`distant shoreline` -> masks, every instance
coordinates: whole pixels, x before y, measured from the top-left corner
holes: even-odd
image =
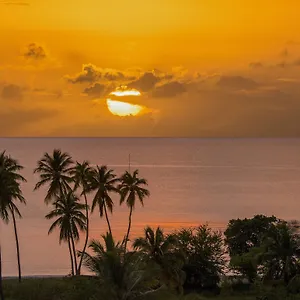
[[[21,277],[24,279],[35,278],[59,278],[70,277],[67,275],[28,275],[26,276],[26,275]],[[18,279],[18,276],[3,276],[4,281],[5,280],[14,279]]]

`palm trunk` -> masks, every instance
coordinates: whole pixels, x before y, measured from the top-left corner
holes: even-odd
[[[112,232],[110,222],[108,217],[107,208],[106,210],[106,205],[104,204],[105,215],[109,231],[109,232],[112,237]]]
[[[79,264],[78,269],[78,275],[80,275],[81,271],[81,267],[83,259],[84,254],[86,250],[87,245],[89,236],[89,215],[87,199],[85,191],[84,193],[85,202],[86,208],[86,235],[85,242],[82,253]]]
[[[20,283],[21,281],[21,271],[20,254],[19,243],[17,229],[15,215],[13,209],[11,209],[11,213],[13,218],[13,222],[15,235],[16,245],[17,256],[18,268],[18,277]]]
[[[1,244],[0,246],[0,300],[4,300],[3,288],[2,283],[2,263],[1,248]]]
[[[133,208],[131,207],[130,206],[130,210],[129,219],[128,228],[125,241],[124,252],[126,252],[127,248],[127,244],[130,231],[131,227],[131,221]]]
[[[74,267],[73,256],[71,247],[70,238],[69,236],[68,239],[68,245],[70,257],[71,264],[72,276],[74,276]]]
[[[73,251],[74,265],[75,271],[75,275],[78,275],[77,261],[76,256],[76,252],[74,240],[72,233],[71,235],[71,239]]]

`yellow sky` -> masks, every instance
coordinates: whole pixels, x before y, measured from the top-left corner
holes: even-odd
[[[64,0],[0,0],[0,36],[1,40],[0,55],[0,100],[1,108],[0,135],[144,135],[231,136],[280,135],[287,136],[300,134],[295,128],[300,108],[299,98],[300,66],[300,41],[299,20],[300,2],[296,0],[283,1],[233,0],[154,0],[150,1],[130,0],[126,1],[120,0],[103,1],[95,0],[76,1]],[[116,118],[110,114],[102,101],[112,88],[124,83],[143,90],[139,101],[160,114],[139,117],[134,120]],[[16,124],[8,130],[4,129],[6,120],[13,119]],[[88,78],[84,66],[92,66],[93,77]],[[113,80],[111,75],[120,73],[124,77]],[[103,131],[103,121],[110,128]],[[110,76],[104,80],[105,72]],[[157,70],[165,74],[159,76]]]
[[[299,1],[295,0],[284,1],[280,0],[275,1],[267,0],[262,1],[258,0],[212,0],[208,1],[190,0],[153,0],[149,1],[131,0],[125,1],[121,0],[103,1],[94,0],[76,1],[67,0],[63,1],[57,0],[23,0],[30,6],[14,5],[2,5],[1,10],[5,19],[1,23],[1,27],[19,29],[59,29],[94,30],[127,35],[162,34],[176,34],[201,33],[206,34],[215,33],[233,35],[244,33],[267,33],[273,36],[287,34],[287,30],[297,33],[298,22],[297,13],[300,7]],[[5,0],[1,2],[21,2]]]

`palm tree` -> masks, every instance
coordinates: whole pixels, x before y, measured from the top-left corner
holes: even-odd
[[[136,239],[133,244],[133,248],[136,250],[140,250],[144,253],[147,254],[148,258],[152,260],[158,264],[161,264],[164,260],[164,256],[174,250],[177,244],[177,240],[174,235],[165,236],[162,229],[158,226],[155,232],[151,227],[147,226],[144,230],[144,237],[140,237]]]
[[[175,235],[171,235],[165,236],[161,228],[158,226],[155,232],[151,227],[147,226],[144,230],[144,237],[140,237],[135,240],[133,244],[134,249],[142,251],[145,255],[146,259],[155,263],[160,269],[162,278],[170,288],[170,285],[173,284],[178,288],[182,285],[181,281],[182,277],[181,271],[184,261],[183,254],[179,251],[177,246],[178,242]]]
[[[132,213],[135,206],[135,202],[137,197],[143,206],[144,204],[143,202],[145,197],[149,197],[150,193],[147,189],[143,187],[148,185],[146,179],[137,177],[140,171],[136,170],[131,174],[130,172],[126,171],[120,179],[121,183],[118,187],[121,196],[120,201],[120,206],[125,200],[130,210],[129,217],[128,229],[125,237],[124,246],[125,253],[127,248],[127,243],[131,227]]]
[[[262,259],[266,262],[265,265],[267,270],[266,274],[266,278],[270,277],[274,279],[283,279],[286,283],[299,272],[300,248],[300,240],[299,233],[297,232],[299,224],[288,223],[283,221],[281,222],[271,231],[269,233],[264,244],[265,248],[265,251],[262,255]]]
[[[84,263],[89,270],[94,273],[101,278],[105,278],[107,273],[105,269],[109,264],[109,269],[113,264],[115,268],[111,268],[113,271],[118,269],[117,265],[121,266],[122,257],[121,259],[122,248],[120,242],[115,242],[112,235],[109,233],[105,233],[107,234],[101,236],[104,242],[103,246],[100,241],[94,240],[94,239],[90,242],[89,247],[95,255],[95,257],[85,252],[80,253],[81,256],[84,257]]]
[[[58,198],[54,205],[54,209],[50,213],[45,216],[46,219],[50,219],[57,218],[51,226],[48,232],[49,235],[57,226],[60,230],[59,241],[60,245],[62,241],[67,241],[69,249],[72,271],[72,275],[78,271],[77,266],[75,247],[74,239],[75,241],[79,241],[79,234],[78,227],[81,231],[86,230],[86,217],[81,210],[85,210],[85,205],[80,203],[78,198],[72,191]]]
[[[18,162],[18,161],[5,154],[4,150],[0,155],[0,216],[2,220],[6,223],[8,223],[10,219],[9,218],[10,214],[12,217],[16,243],[16,247],[18,266],[18,272],[19,282],[21,282],[21,268],[20,255],[19,242],[17,228],[16,219],[16,215],[21,218],[21,214],[15,202],[15,201],[19,201],[20,203],[27,204],[24,197],[20,186],[21,182],[26,182],[25,178],[18,173],[24,168]]]
[[[102,283],[102,291],[106,294],[101,296],[106,299],[126,300],[133,299],[140,297],[150,292],[156,292],[156,290],[149,290],[149,289],[153,283],[153,270],[148,268],[137,251],[124,253],[122,243],[116,243],[110,233],[106,233],[106,235],[102,235],[103,243],[94,239],[90,244],[89,247],[92,251],[93,255],[86,253],[80,254],[84,256],[84,264],[89,270],[97,275]]]
[[[115,185],[119,180],[113,172],[113,170],[107,168],[107,166],[100,166],[102,167],[97,166],[93,171],[93,175],[89,187],[89,192],[96,191],[96,193],[93,200],[92,205],[91,211],[93,212],[96,206],[98,206],[100,215],[101,218],[105,213],[105,216],[110,234],[112,235],[111,225],[108,216],[108,209],[112,213],[114,204],[112,199],[109,194],[112,192],[118,193],[119,191]]]
[[[40,180],[35,186],[34,190],[36,190],[43,186],[49,185],[49,187],[45,199],[45,203],[48,204],[52,200],[56,200],[56,198],[64,193],[68,193],[72,190],[69,184],[72,182],[71,173],[73,161],[70,155],[67,153],[57,149],[54,149],[52,155],[45,153],[44,155],[38,162],[37,168],[34,171],[34,173],[38,173],[40,176]]]
[[[86,236],[84,246],[82,252],[84,253],[86,250],[89,234],[89,210],[87,198],[86,193],[88,189],[89,183],[91,179],[92,175],[92,169],[89,165],[89,161],[84,161],[81,163],[76,162],[76,164],[74,168],[71,172],[72,177],[75,183],[74,191],[75,190],[80,186],[82,189],[82,191],[81,195],[85,196],[84,197],[85,202],[86,218]],[[83,257],[81,256],[78,268],[78,274],[80,275]]]

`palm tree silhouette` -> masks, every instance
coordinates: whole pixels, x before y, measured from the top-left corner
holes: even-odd
[[[177,240],[174,235],[165,236],[162,229],[159,227],[154,231],[151,227],[147,226],[144,230],[144,237],[136,238],[133,244],[133,249],[140,250],[144,253],[148,255],[149,259],[153,260],[158,264],[162,263],[164,259],[164,256],[174,249],[177,244]]]
[[[89,246],[92,251],[92,254],[84,253],[84,265],[92,272],[96,274],[99,278],[103,288],[106,292],[103,298],[108,299],[124,300],[135,299],[142,299],[138,296],[143,296],[153,281],[154,274],[151,269],[147,269],[139,253],[135,252],[130,252],[124,253],[123,245],[118,242],[116,243],[110,233],[106,233],[106,235],[102,235],[103,243],[93,239]]]
[[[268,236],[264,244],[265,248],[265,252],[262,255],[263,259],[267,261],[266,265],[267,269],[266,277],[270,277],[276,279],[283,279],[286,284],[299,272],[300,245],[298,229],[300,224],[294,223],[289,223],[282,221],[271,231],[268,234]]]
[[[135,202],[137,197],[143,206],[144,204],[143,202],[145,197],[149,197],[151,192],[142,186],[147,186],[148,184],[146,179],[138,177],[140,171],[136,170],[131,174],[131,173],[127,171],[124,173],[120,179],[121,182],[118,187],[121,196],[120,201],[120,206],[125,201],[130,210],[129,217],[128,229],[125,237],[124,244],[124,250],[126,253],[128,239],[129,237],[131,227],[132,217],[132,213],[135,206]]]
[[[95,256],[93,256],[88,253],[81,253],[81,256],[84,257],[84,265],[92,272],[101,277],[106,277],[108,272],[110,273],[116,269],[117,273],[115,274],[109,274],[113,276],[111,277],[116,277],[113,275],[117,275],[118,271],[122,263],[122,248],[120,242],[115,242],[112,235],[110,233],[106,233],[106,235],[100,235],[103,239],[104,243],[103,242],[103,246],[100,241],[94,239],[90,242],[89,247],[92,251]]]
[[[112,231],[110,223],[108,216],[108,209],[112,214],[114,202],[109,194],[113,192],[118,193],[119,191],[115,185],[119,180],[113,172],[114,171],[105,166],[100,166],[102,167],[97,166],[93,171],[93,176],[92,176],[89,188],[89,192],[96,191],[92,204],[91,212],[92,210],[92,213],[97,205],[99,209],[100,217],[103,217],[104,213],[110,234],[112,235]]]
[[[53,200],[65,193],[68,193],[72,190],[69,184],[73,181],[71,175],[73,161],[70,155],[67,153],[57,149],[54,149],[52,155],[46,152],[38,162],[37,168],[34,171],[34,173],[38,173],[40,176],[40,180],[35,186],[34,191],[42,187],[42,186],[49,185],[49,187],[45,199],[45,203],[48,204]]]
[[[50,234],[57,226],[60,230],[59,241],[60,245],[62,241],[67,241],[68,243],[69,250],[72,269],[72,274],[73,276],[75,271],[77,275],[77,266],[75,245],[74,241],[79,241],[79,232],[78,228],[82,231],[86,230],[86,217],[81,210],[85,210],[85,205],[80,203],[78,198],[72,191],[58,198],[54,205],[54,209],[50,213],[45,216],[46,219],[51,219],[56,218],[56,219],[49,229],[48,234]]]
[[[155,263],[160,268],[161,272],[162,280],[170,287],[171,284],[174,284],[177,288],[181,285],[182,273],[181,269],[184,262],[184,257],[182,252],[178,251],[178,242],[177,238],[173,235],[165,236],[162,229],[159,227],[154,231],[151,227],[147,226],[144,230],[144,237],[140,237],[136,239],[133,244],[133,248],[136,250],[140,250],[145,256],[147,261],[151,261]]]
[[[27,204],[24,197],[20,186],[21,182],[26,182],[26,179],[18,173],[23,169],[23,166],[19,165],[18,161],[14,159],[9,156],[3,151],[0,155],[0,217],[5,223],[9,223],[11,214],[13,222],[16,243],[16,247],[18,267],[18,274],[19,282],[21,282],[21,268],[20,255],[19,242],[17,228],[16,219],[16,215],[21,218],[23,217],[14,201],[18,201],[23,204]]]
[[[82,193],[80,194],[84,196],[85,203],[86,221],[86,234],[84,246],[82,252],[84,253],[86,250],[87,245],[89,236],[89,209],[88,205],[87,196],[86,194],[88,189],[89,183],[91,179],[92,175],[92,170],[93,170],[90,166],[88,161],[84,161],[81,163],[76,162],[75,166],[71,172],[72,178],[74,181],[75,185],[74,190],[75,190],[80,187],[82,188]],[[81,255],[80,261],[78,267],[78,274],[80,275],[83,257]]]

